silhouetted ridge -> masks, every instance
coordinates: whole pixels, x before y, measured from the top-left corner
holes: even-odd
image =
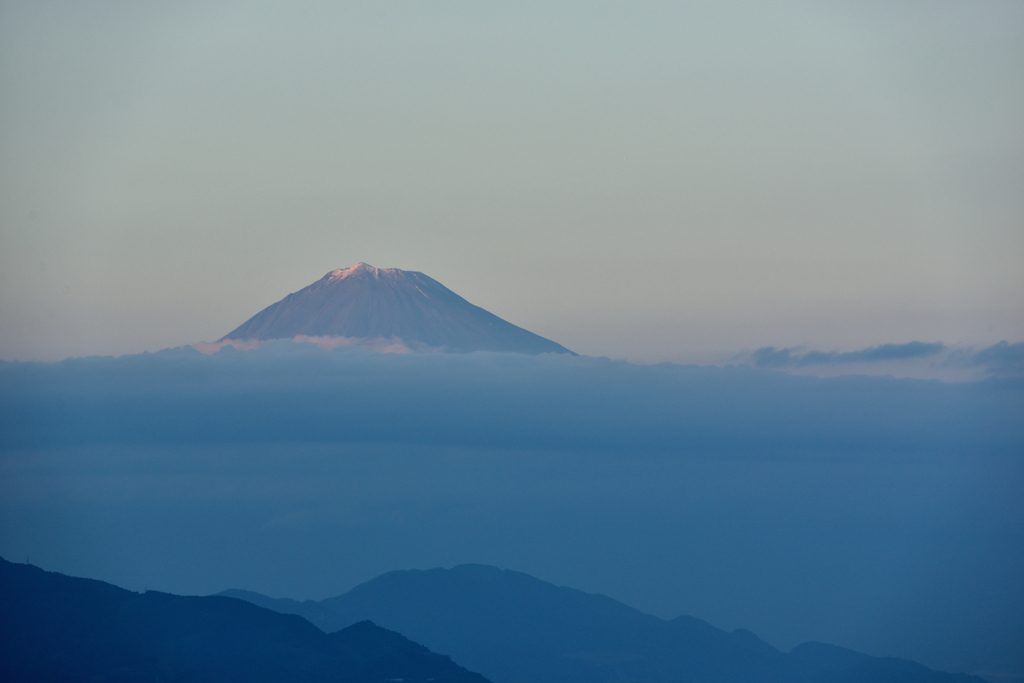
[[[139,594],[95,580],[68,577],[0,559],[0,679],[6,682],[93,681],[229,681],[377,683],[398,678],[408,682],[488,683],[485,679],[401,635],[364,620],[328,635],[299,616],[281,614],[235,599],[223,597],[184,597],[151,591]]]
[[[609,598],[551,584],[522,573],[477,565],[464,565],[453,568],[388,572],[340,596],[318,602],[271,599],[240,591],[225,592],[286,612],[301,614],[328,631],[366,618],[403,633],[436,650],[449,652],[460,662],[499,683],[678,683],[683,681],[705,683],[964,683],[982,680],[968,675],[936,672],[909,661],[872,657],[834,646],[807,643],[785,655],[744,629],[728,633],[694,617],[684,616],[668,621],[641,612]]]
[[[419,272],[376,268],[361,262],[355,266],[330,272],[318,281],[266,308],[220,340],[255,340],[290,339],[296,336],[399,340],[411,348],[428,347],[457,352],[468,352],[482,350],[535,354],[548,352],[573,353],[560,345],[514,325],[467,301],[431,278]]]

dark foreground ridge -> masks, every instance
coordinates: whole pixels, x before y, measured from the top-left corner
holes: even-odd
[[[184,597],[151,591],[139,594],[100,581],[63,576],[29,565],[13,564],[0,558],[0,679],[6,682],[91,681],[238,681],[378,683],[384,681],[455,683],[487,683],[486,679],[459,666],[450,659],[366,620],[328,635],[299,616],[280,614],[239,600],[222,597]]]
[[[244,591],[223,592],[281,612],[301,614],[328,632],[367,619],[399,631],[434,649],[451,653],[458,661],[500,683],[606,683],[626,681],[637,683],[882,683],[980,683],[982,678],[934,671],[912,661],[873,657],[835,646],[816,643],[803,644],[788,654],[778,651],[746,630],[726,632],[687,615],[668,621],[641,612],[612,599],[551,584],[521,573],[476,565],[465,565],[449,569],[390,572],[363,584],[344,595],[318,602],[275,599]]]
[[[361,262],[355,266],[330,272],[318,281],[264,309],[219,341],[291,339],[297,336],[397,340],[414,350],[425,348],[456,352],[493,351],[535,354],[551,352],[573,353],[561,345],[514,325],[467,301],[438,282],[420,272],[377,268]]]

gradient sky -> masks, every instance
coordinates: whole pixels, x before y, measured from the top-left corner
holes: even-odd
[[[423,271],[478,305],[582,353],[642,360],[701,360],[769,345],[848,350],[915,340],[977,346],[1024,339],[1024,8],[1021,2],[380,3],[0,2],[0,359],[138,352],[218,338],[260,309],[335,269],[359,262]]]

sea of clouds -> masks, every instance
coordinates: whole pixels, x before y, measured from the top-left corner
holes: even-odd
[[[724,628],[747,628],[781,648],[816,639],[876,654],[911,658],[938,668],[1024,677],[1024,445],[1024,377],[1009,372],[968,383],[858,376],[823,378],[746,365],[715,367],[648,365],[565,355],[377,353],[362,347],[271,342],[247,351],[225,348],[207,356],[189,347],[139,355],[69,359],[54,363],[0,363],[0,556],[131,587],[206,594],[233,587],[298,599],[329,597],[385,571],[473,562],[498,565],[585,590],[601,592],[663,617],[691,614]],[[875,357],[929,349],[880,349]]]
[[[311,345],[277,341],[246,352],[227,347],[209,356],[187,347],[150,354],[70,359],[55,363],[0,363],[0,448],[118,443],[149,444],[250,442],[393,443],[494,447],[719,452],[741,450],[889,451],[1020,450],[1024,444],[1024,378],[1011,375],[968,384],[858,376],[831,378],[801,377],[742,366],[720,368],[665,364],[644,366],[600,358],[486,353],[460,354],[379,354],[356,346],[324,350]]]

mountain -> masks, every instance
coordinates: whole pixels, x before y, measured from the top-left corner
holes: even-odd
[[[364,620],[328,635],[299,616],[285,615],[228,597],[185,597],[150,591],[139,594],[100,581],[63,576],[28,565],[13,564],[0,558],[0,680],[11,682],[92,681],[142,682],[161,681],[229,681],[377,683],[390,680],[483,683],[488,681],[398,634]]]
[[[911,661],[873,657],[830,645],[810,642],[784,654],[747,631],[724,632],[696,618],[683,616],[669,622],[641,612],[612,599],[550,584],[522,573],[474,564],[447,569],[390,572],[363,584],[343,595],[318,602],[273,599],[243,591],[225,592],[270,608],[302,615],[328,632],[366,618],[401,632],[436,650],[450,652],[457,660],[498,683],[606,683],[626,681],[637,683],[675,683],[686,681],[705,683],[962,683],[982,681],[969,675],[937,672]]]
[[[467,301],[431,278],[419,272],[376,268],[361,262],[353,267],[332,271],[316,282],[264,309],[224,337],[220,341],[291,339],[297,336],[342,338],[364,340],[398,340],[411,349],[429,348],[454,352],[495,351],[534,354],[551,352],[573,353],[561,345],[512,324]]]

